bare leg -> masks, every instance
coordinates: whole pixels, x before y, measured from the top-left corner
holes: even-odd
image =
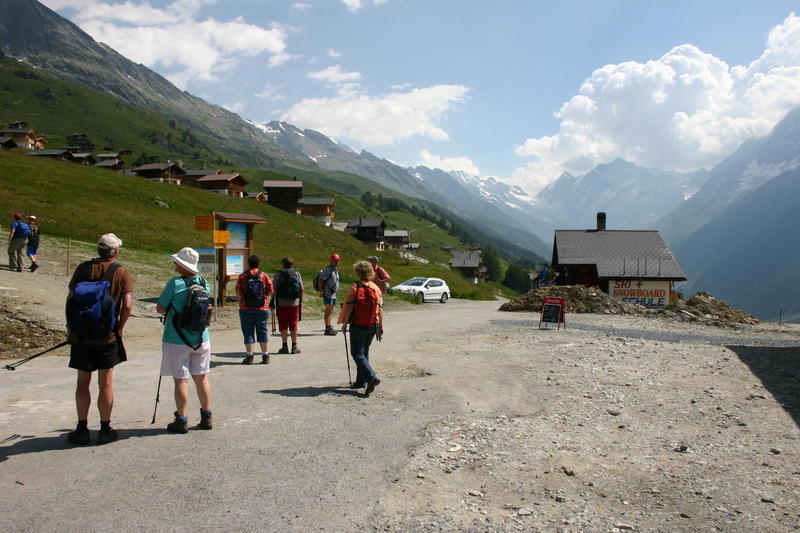
[[[88,418],[88,414],[91,403],[91,397],[90,386],[93,373],[79,370],[78,373],[75,397],[76,402],[77,414],[79,420],[85,420]]]
[[[113,407],[114,398],[113,387],[113,368],[102,370],[98,370],[98,381],[99,387],[98,402],[98,406],[101,421],[110,421]]]
[[[175,386],[174,393],[177,414],[181,416],[186,416],[186,410],[188,402],[188,379],[182,379],[174,378],[174,382]]]
[[[253,344],[251,343],[249,344],[245,344],[246,350],[247,353],[250,354],[253,352]]]
[[[280,332],[283,345],[287,345],[288,335],[288,329],[284,329],[280,331]],[[293,332],[293,335],[297,333]]]
[[[259,343],[262,353],[268,353],[268,343],[266,342],[262,342],[264,343]]]
[[[332,305],[325,305],[324,316],[324,322],[326,329],[330,327],[331,327],[331,318],[334,310],[334,306]]]
[[[292,344],[297,344],[297,337],[298,331],[297,329],[293,329],[292,331],[291,329],[291,334]],[[284,342],[285,344],[285,339]]]
[[[199,401],[200,401],[201,409],[206,410],[211,410],[211,389],[207,374],[193,375],[192,377],[195,384]]]

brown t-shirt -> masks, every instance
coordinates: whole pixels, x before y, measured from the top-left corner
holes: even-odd
[[[102,279],[108,271],[113,261],[99,258],[82,263],[77,267],[68,285],[71,292],[77,283],[85,281],[96,281]],[[125,267],[120,265],[116,269],[113,274],[110,291],[112,297],[116,303],[117,319],[119,319],[119,315],[122,303],[122,296],[126,293],[133,293],[133,282],[131,274]],[[102,345],[112,343],[116,341],[116,335],[112,332],[106,339],[94,340],[88,339],[84,342],[88,345]],[[78,343],[78,338],[69,331],[68,338],[69,342],[74,343]]]

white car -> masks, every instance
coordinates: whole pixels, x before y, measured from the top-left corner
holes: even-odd
[[[391,290],[412,295],[418,302],[433,301],[438,301],[442,303],[446,303],[450,296],[450,290],[445,281],[439,278],[414,277],[398,285],[392,287]]]

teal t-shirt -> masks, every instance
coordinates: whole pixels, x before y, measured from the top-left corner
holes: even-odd
[[[162,340],[162,342],[183,345],[187,344],[181,338],[175,329],[173,322],[173,316],[182,311],[186,303],[188,296],[188,289],[189,285],[186,280],[201,284],[209,291],[209,286],[206,280],[199,276],[194,276],[186,279],[179,277],[174,277],[167,283],[157,301],[162,307],[169,308],[166,319]],[[202,333],[183,330],[182,331],[187,340],[194,345],[199,344],[210,340],[209,331],[207,327]]]

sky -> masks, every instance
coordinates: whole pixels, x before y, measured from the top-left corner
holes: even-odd
[[[766,135],[788,110],[800,104],[800,18],[794,1],[673,0],[669,2],[630,0],[539,1],[521,0],[41,0],[47,5],[123,55],[160,73],[181,88],[256,122],[279,120],[318,131],[355,150],[365,149],[405,167],[419,165],[497,177],[535,194],[562,173],[580,174],[620,157],[645,167],[684,171],[713,167],[748,138]]]

